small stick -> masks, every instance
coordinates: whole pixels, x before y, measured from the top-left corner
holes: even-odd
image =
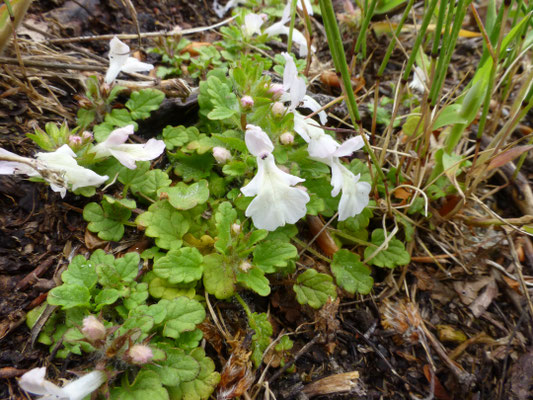
[[[47,258],[40,264],[31,272],[22,279],[15,287],[15,292],[25,288],[29,285],[35,283],[42,274],[47,271],[54,261],[56,257],[55,255],[52,255]]]
[[[82,36],[71,38],[52,39],[48,40],[48,43],[53,44],[60,44],[76,42],[96,41],[103,40],[110,40],[114,37],[124,40],[140,38],[161,37],[167,37],[188,35],[213,29],[231,22],[236,17],[231,17],[216,24],[204,27],[194,28],[175,31],[169,31],[147,32],[136,34],[109,34],[90,36]]]
[[[51,62],[35,61],[24,58],[22,60],[25,67],[49,68],[52,69],[68,69],[86,71],[106,71],[108,67],[107,66],[91,65],[72,64],[56,62]],[[18,59],[14,58],[4,57],[0,57],[0,64],[19,65]]]

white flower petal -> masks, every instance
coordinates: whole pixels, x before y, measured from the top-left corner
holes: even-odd
[[[245,16],[244,20],[244,24],[242,28],[245,36],[250,37],[256,34],[261,34],[261,27],[264,22],[263,16],[254,13],[250,13]]]
[[[344,181],[343,168],[345,168],[340,162],[337,158],[333,158],[329,163],[331,170],[331,180],[330,182],[333,188],[331,192],[331,197],[336,197],[340,192],[343,186]]]
[[[297,29],[293,29],[293,34],[292,39],[294,43],[298,44],[299,48],[299,56],[302,58],[306,57],[308,53],[308,46],[306,37],[299,31]],[[287,28],[287,36],[288,34],[288,29],[290,28]],[[312,49],[313,51],[313,46]]]
[[[296,81],[298,77],[298,73],[296,65],[291,55],[290,56],[287,52],[283,52],[282,55],[286,61],[285,63],[283,77],[283,86],[285,91],[289,91]]]
[[[272,142],[269,137],[260,127],[250,124],[248,124],[246,128],[245,141],[247,147],[251,154],[258,157],[266,153],[270,154],[274,149]]]
[[[293,112],[294,118],[294,129],[308,144],[311,140],[308,132],[308,124],[304,116],[297,112]]]
[[[364,147],[364,141],[361,136],[357,136],[347,140],[341,144],[338,148],[333,154],[334,157],[344,157],[349,156],[355,152],[355,151],[359,150]]]
[[[77,379],[66,385],[63,389],[64,394],[68,397],[69,400],[80,400],[82,399],[100,387],[106,380],[106,376],[104,372],[95,370]]]
[[[311,140],[308,145],[308,152],[311,157],[321,159],[328,159],[332,157],[332,156],[339,146],[339,145],[329,134],[324,133],[316,137],[311,136]]]
[[[137,59],[138,58],[132,57],[128,57],[125,64],[122,66],[121,71],[128,73],[143,72],[152,70],[155,67],[151,64],[142,62]]]
[[[313,10],[312,5],[310,0],[301,0],[297,2],[298,9],[303,10],[303,8],[302,3],[306,4],[305,5],[306,10],[308,14],[309,15],[313,15]]]
[[[45,366],[40,368],[34,368],[22,375],[18,381],[19,385],[23,390],[34,394],[43,395],[49,393],[43,386],[45,379],[46,370]]]
[[[412,89],[421,93],[424,93],[425,89],[425,82],[427,82],[427,76],[425,72],[421,67],[415,66],[414,68],[412,81],[409,83],[409,87]]]
[[[311,97],[307,95],[305,95],[302,100],[303,103],[302,106],[307,108],[315,112],[321,109],[322,107],[318,102]],[[325,125],[327,122],[327,116],[326,112],[323,110],[318,113],[322,125]]]
[[[338,213],[339,211],[339,221],[342,221],[354,216],[360,214],[369,202],[369,195],[371,188],[370,184],[366,182],[357,182],[359,175],[357,175],[355,183],[353,180],[350,186],[345,185],[340,199]]]
[[[110,49],[108,57],[109,59],[109,66],[108,70],[106,74],[105,81],[107,84],[111,84],[118,75],[122,68],[126,63],[129,57],[130,49],[128,45],[121,41],[115,36],[110,42]]]

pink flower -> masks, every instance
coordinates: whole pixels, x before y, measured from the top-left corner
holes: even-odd
[[[153,353],[150,347],[143,345],[139,344],[135,344],[129,349],[128,353],[128,357],[133,364],[141,365],[147,363],[151,361],[153,357]]]
[[[246,109],[249,109],[253,107],[254,103],[254,101],[252,97],[248,95],[246,95],[242,97],[240,101],[242,107]]]
[[[106,336],[106,329],[104,325],[93,315],[89,315],[83,319],[83,326],[81,330],[85,337],[91,341],[103,340]]]

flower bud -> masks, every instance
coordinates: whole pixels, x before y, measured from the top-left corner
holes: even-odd
[[[104,325],[93,315],[89,315],[83,319],[83,325],[81,331],[88,340],[92,342],[104,339],[106,335],[106,329]]]
[[[242,232],[241,231],[242,229],[240,224],[235,223],[231,225],[231,229],[234,234],[238,234]]]
[[[220,164],[224,164],[230,160],[232,159],[232,157],[230,151],[223,147],[215,146],[212,150],[215,160]]]
[[[92,142],[94,138],[93,134],[92,133],[88,131],[84,131],[81,136],[84,143],[85,142]]]
[[[82,139],[80,136],[74,135],[70,135],[68,139],[69,145],[71,147],[75,147],[73,148],[80,146],[82,143]]]
[[[272,84],[268,90],[268,92],[272,94],[272,98],[275,99],[279,99],[284,92],[284,89],[282,84]]]
[[[240,100],[241,106],[245,109],[250,109],[253,107],[254,103],[254,101],[252,97],[248,95],[244,95]]]
[[[294,135],[289,132],[284,132],[280,137],[280,142],[284,145],[288,145],[293,143],[294,141]]]
[[[274,116],[279,117],[283,116],[286,110],[286,107],[280,102],[275,102],[272,106],[272,112]]]
[[[252,266],[249,262],[245,260],[239,265],[239,269],[244,272],[247,272]]]
[[[151,361],[153,357],[153,353],[150,347],[144,345],[138,344],[134,344],[128,351],[127,356],[130,362],[134,364],[140,365],[145,364]]]

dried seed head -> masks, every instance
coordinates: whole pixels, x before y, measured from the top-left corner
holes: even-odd
[[[385,329],[393,330],[409,343],[418,343],[423,332],[422,327],[423,321],[417,306],[413,303],[403,299],[397,302],[384,301],[381,311],[382,319],[382,324]]]

